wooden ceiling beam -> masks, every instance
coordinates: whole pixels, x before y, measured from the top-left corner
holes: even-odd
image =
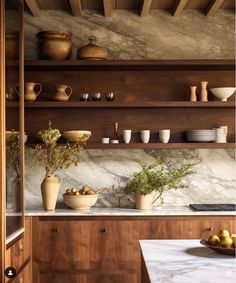
[[[208,7],[207,6],[206,16],[211,16],[215,15],[215,14],[219,9],[223,3],[225,1],[223,0],[211,0]]]
[[[104,16],[106,17],[110,17],[112,16],[112,12],[115,6],[115,0],[103,0],[103,6]]]
[[[74,17],[78,17],[82,15],[82,7],[81,0],[69,0],[71,9],[72,10],[72,14]]]
[[[140,15],[141,17],[148,16],[149,14],[152,2],[152,0],[142,0],[141,3],[140,11]]]
[[[39,17],[41,14],[41,12],[37,2],[37,0],[25,0],[26,3],[31,13],[34,17]]]
[[[180,16],[186,5],[188,1],[189,0],[176,0],[175,3],[173,11],[173,16]]]

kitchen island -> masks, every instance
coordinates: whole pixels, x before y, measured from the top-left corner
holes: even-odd
[[[221,255],[201,245],[199,240],[141,240],[140,243],[142,255],[142,283],[214,283],[218,283],[222,282],[227,283],[231,283],[235,282],[236,274],[236,259],[232,256]]]

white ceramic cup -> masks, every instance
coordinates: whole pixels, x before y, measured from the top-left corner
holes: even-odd
[[[104,137],[103,139],[102,137],[102,143],[105,144],[109,144],[110,140],[110,138],[108,138]]]
[[[123,137],[124,143],[128,144],[130,142],[131,138],[131,136],[132,130],[123,130]]]
[[[170,138],[170,130],[168,129],[163,129],[159,131],[159,138],[162,143],[168,143],[168,142]]]
[[[119,142],[119,140],[113,139],[114,140],[110,140],[110,143],[114,144],[118,144]]]
[[[139,133],[141,134],[141,139],[142,143],[148,143],[150,139],[150,130],[143,130]]]

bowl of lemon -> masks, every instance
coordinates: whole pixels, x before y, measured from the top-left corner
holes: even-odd
[[[67,189],[63,196],[64,203],[69,207],[73,209],[80,210],[89,210],[97,201],[99,194],[100,193],[106,190],[106,188],[95,190],[85,185],[82,189],[78,190],[74,188]]]
[[[213,234],[209,236],[208,240],[204,240],[204,239],[200,241],[201,244],[219,253],[229,255],[235,256],[236,238],[236,234],[231,233],[225,229],[218,231],[218,234]]]

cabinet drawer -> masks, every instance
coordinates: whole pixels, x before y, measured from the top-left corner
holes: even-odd
[[[216,216],[218,217],[200,217],[196,219],[190,219],[190,225],[189,238],[192,239],[204,239],[208,238],[211,234],[218,233],[221,229],[226,229],[232,233],[236,232],[235,231],[235,222],[234,217],[222,217]]]

